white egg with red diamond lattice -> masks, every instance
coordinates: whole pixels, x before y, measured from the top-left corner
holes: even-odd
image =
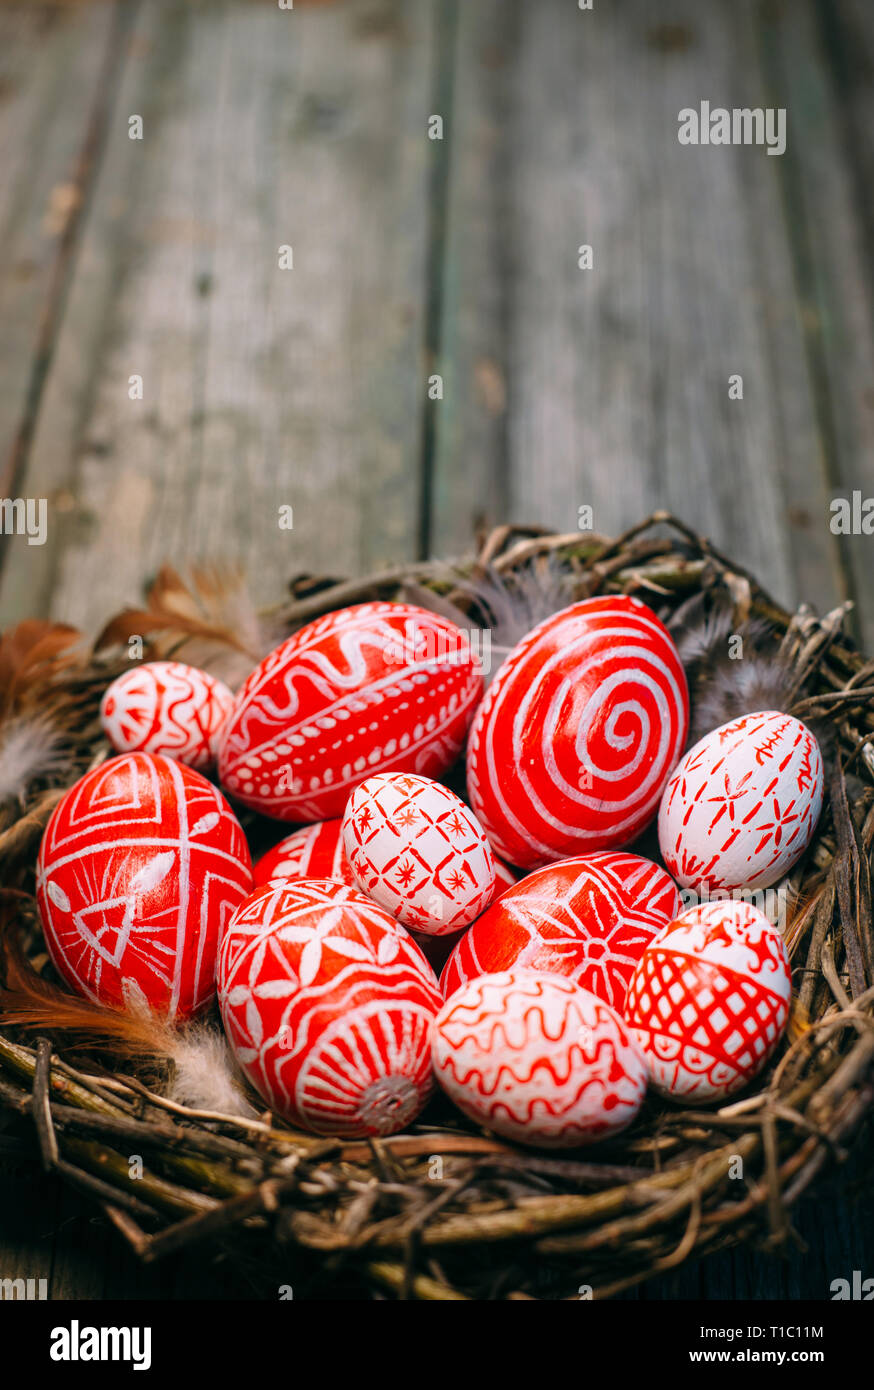
[[[343,819],[343,837],[349,862],[360,888],[404,924],[425,933],[440,936],[456,932],[474,920],[491,902],[496,892],[495,861],[483,829],[470,809],[448,788],[428,778],[406,773],[385,773],[368,778],[350,796]]]
[[[678,915],[646,948],[632,976],[624,1009],[625,1020],[645,1055],[654,1087],[667,1096],[688,1102],[709,1102],[727,1098],[757,1075],[777,1047],[788,1020],[791,995],[791,971],[781,932],[751,903],[731,899],[695,906]]]

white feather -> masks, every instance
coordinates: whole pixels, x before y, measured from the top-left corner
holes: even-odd
[[[11,719],[0,732],[0,804],[15,799],[23,803],[29,788],[37,779],[58,776],[69,770],[69,759],[62,750],[62,737],[49,721],[38,717]]]
[[[174,1035],[170,1048],[174,1069],[166,1090],[167,1099],[194,1109],[253,1118],[258,1113],[245,1097],[243,1081],[224,1035],[211,1025],[194,1023]]]

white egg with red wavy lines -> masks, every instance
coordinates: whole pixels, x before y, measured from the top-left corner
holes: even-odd
[[[107,688],[101,701],[100,716],[104,732],[113,749],[120,753],[144,752],[169,756],[201,771],[214,763],[216,740],[233,706],[235,696],[225,684],[208,673],[181,662],[160,661],[140,664],[116,678]]]
[[[772,710],[745,715],[707,734],[682,759],[666,785],[660,808],[658,827],[660,847],[666,866],[679,884],[700,891],[769,888],[789,871],[810,844],[822,806],[824,786],[823,762],[816,739],[803,723],[790,715]]]
[[[563,976],[522,969],[480,976],[464,985],[445,1002],[434,1023],[432,1049],[434,1072],[441,1087],[469,1118],[511,1140],[524,1144],[556,1148],[576,1147],[618,1134],[634,1120],[644,1099],[648,1075],[642,1055],[620,1016],[601,1000]]]
[[[432,936],[451,935],[475,919],[491,903],[496,891],[495,865],[489,843],[475,816],[450,789],[433,780],[404,773],[385,773],[367,779],[351,795],[342,821],[345,849],[359,887],[405,925]]]
[[[406,930],[378,905],[353,888],[331,879],[269,882],[253,894],[234,915],[224,935],[218,966],[219,1000],[227,1037],[245,1075],[270,1107],[296,1125],[318,1134],[358,1137],[395,1133],[416,1118],[431,1093],[430,1030],[441,1000],[435,974]]]
[[[374,602],[332,612],[297,631],[259,664],[244,683],[223,731],[218,756],[220,780],[227,791],[246,805],[281,820],[318,821],[341,815],[351,790],[373,772],[395,770],[438,776],[458,757],[482,689],[482,671],[466,634],[449,621],[424,609],[404,603]]]
[[[533,868],[581,853],[626,846],[643,830],[656,811],[663,788],[682,751],[688,730],[688,693],[685,674],[670,634],[647,605],[627,596],[588,599],[575,604],[541,623],[515,648],[494,679],[473,720],[468,743],[467,770],[469,801],[497,853],[514,865]]]

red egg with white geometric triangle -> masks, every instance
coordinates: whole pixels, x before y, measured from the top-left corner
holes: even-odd
[[[691,1103],[719,1101],[739,1090],[759,1073],[778,1045],[788,1019],[791,995],[791,971],[785,944],[779,930],[751,903],[735,900],[705,903],[686,910],[648,945],[632,976],[625,1005],[625,1019],[646,1057],[653,1085],[665,1095]]]
[[[216,958],[223,929],[252,888],[251,860],[243,831],[223,796],[210,782],[185,764],[160,755],[137,753],[112,758],[84,775],[65,794],[49,820],[41,842],[37,867],[37,899],[48,951],[55,968],[75,990],[97,1004],[126,1011],[151,1011],[169,1020],[182,1020],[203,1011],[215,997]]]

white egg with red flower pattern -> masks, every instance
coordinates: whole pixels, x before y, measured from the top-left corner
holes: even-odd
[[[457,758],[482,691],[482,671],[466,633],[447,620],[424,609],[404,603],[374,602],[332,612],[297,631],[259,664],[241,688],[221,739],[218,762],[221,784],[243,804],[281,820],[316,821],[341,816],[351,790],[376,771],[400,770],[438,777]]]
[[[669,872],[683,887],[694,887],[701,896],[712,891],[770,887],[788,872],[810,844],[822,806],[824,784],[823,765],[817,741],[803,723],[788,714],[768,711],[742,716],[707,734],[683,757],[667,783],[660,806],[658,828],[661,853]]]
[[[648,945],[632,976],[625,1004],[625,1020],[645,1055],[654,1086],[666,1096],[695,1103],[725,1099],[753,1079],[774,1052],[786,1026],[791,1000],[791,974],[787,951],[779,930],[751,903],[730,899],[687,908]]]
[[[495,866],[489,843],[476,817],[449,788],[428,778],[404,773],[385,773],[368,778],[351,794],[342,820],[345,850],[360,888],[405,924],[430,935],[450,935],[474,920],[493,899],[496,889]]]
[[[234,915],[223,937],[218,973],[220,1007],[227,1036],[245,1075],[271,1108],[297,1125],[316,1133],[357,1137],[395,1133],[416,1118],[431,1093],[430,1030],[441,1000],[435,974],[406,930],[378,905],[353,888],[331,879],[269,882],[253,894]]]
[[[201,770],[214,762],[216,741],[233,706],[234,696],[228,687],[209,673],[180,662],[158,661],[138,665],[116,678],[105,691],[100,706],[101,723],[108,741],[118,753],[145,752],[167,756]]]
[[[643,1057],[621,1018],[608,1005],[564,976],[521,969],[480,976],[464,985],[444,1003],[434,1024],[432,1046],[434,1070],[439,1084],[466,1116],[512,1141],[544,1147],[576,1147],[618,1134],[634,1120],[644,1099],[648,1077]]]

